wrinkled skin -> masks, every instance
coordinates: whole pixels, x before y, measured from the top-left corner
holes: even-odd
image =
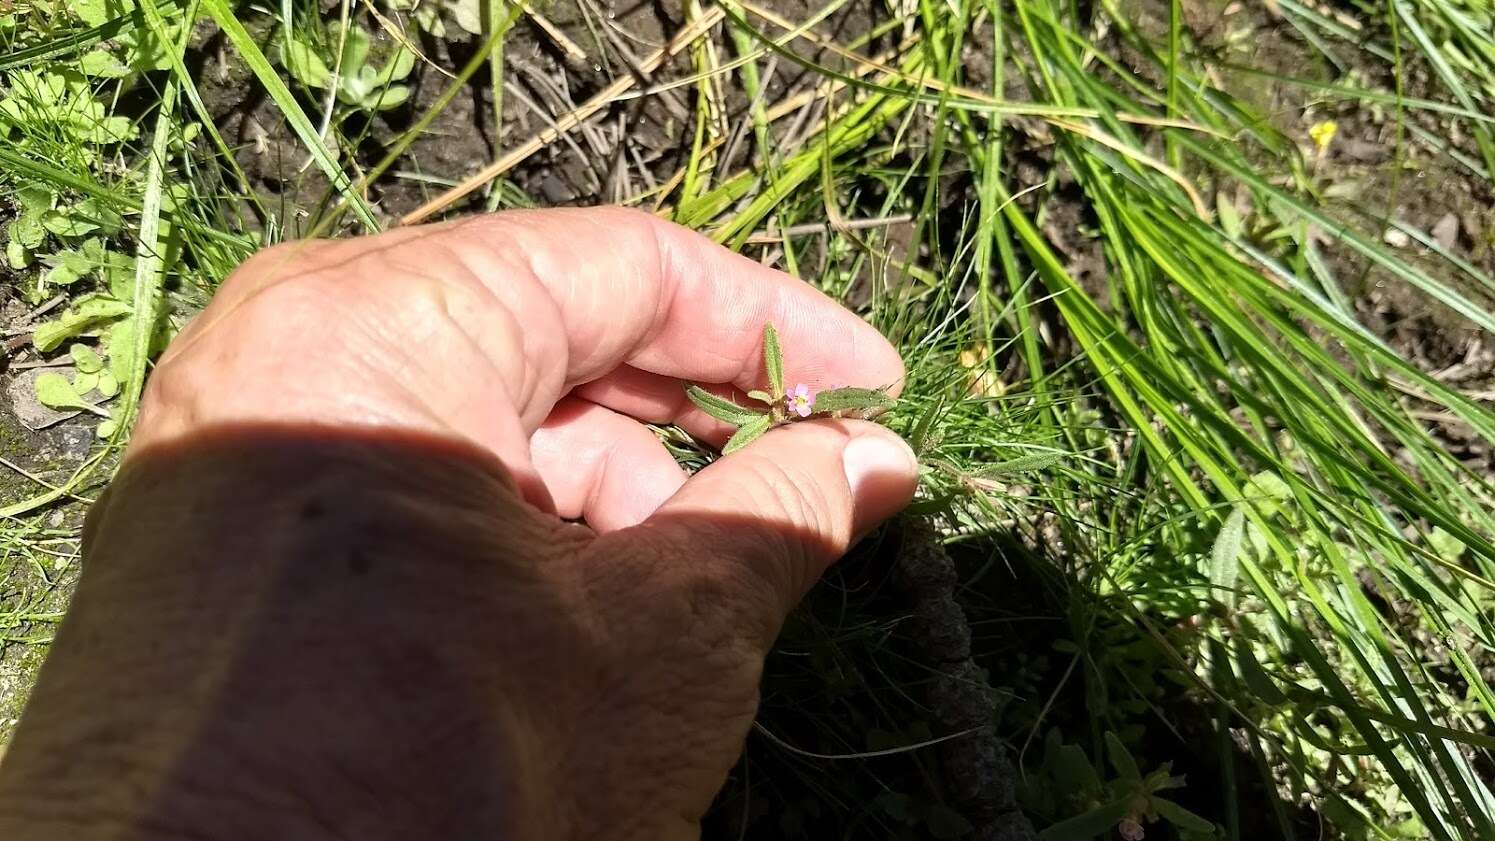
[[[81,585],[0,772],[0,839],[288,838],[689,838],[738,755],[755,711],[762,661],[789,609],[850,542],[908,502],[916,480],[915,458],[891,432],[867,422],[814,420],[777,429],[688,479],[641,421],[672,422],[719,444],[731,432],[685,400],[681,380],[713,384],[727,395],[762,386],[760,330],[770,320],[782,333],[789,383],[898,387],[903,367],[894,349],[870,327],[809,287],[641,213],[603,209],[502,214],[354,240],[280,245],[249,260],[168,350],[153,374],[121,473],[88,516]]]

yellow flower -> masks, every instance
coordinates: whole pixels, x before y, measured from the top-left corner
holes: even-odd
[[[1331,144],[1338,130],[1337,122],[1331,120],[1325,120],[1317,123],[1309,128],[1308,133],[1314,143],[1319,155],[1323,155]]]

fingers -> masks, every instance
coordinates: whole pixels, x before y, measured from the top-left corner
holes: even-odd
[[[818,421],[779,428],[695,475],[637,531],[619,533],[617,538],[662,539],[667,547],[680,543],[706,548],[705,558],[690,563],[715,563],[722,577],[741,591],[729,601],[749,606],[758,614],[749,618],[771,641],[784,617],[826,568],[863,534],[907,505],[917,483],[917,462],[911,450],[894,432],[863,421]]]
[[[735,427],[712,417],[699,409],[688,398],[681,380],[645,371],[629,366],[623,366],[599,379],[578,387],[573,393],[589,401],[645,422],[678,425],[695,437],[720,446],[730,437]],[[728,387],[717,387],[716,391],[740,404],[756,408],[760,406]]]
[[[435,229],[430,244],[450,250],[503,301],[518,294],[512,285],[516,268],[526,271],[545,288],[565,333],[563,389],[599,378],[625,364],[657,375],[700,382],[732,384],[745,391],[765,385],[761,354],[762,325],[772,322],[779,331],[785,351],[786,379],[792,382],[898,388],[904,371],[897,351],[873,328],[810,285],[733,253],[698,234],[643,213],[617,208],[498,213]],[[533,404],[524,413],[537,424],[558,394],[532,393]],[[556,360],[536,354],[528,359],[533,370],[548,369]]]
[[[781,334],[789,383],[898,387],[903,373],[901,359],[887,340],[853,314],[802,282],[730,252],[699,235],[634,210],[600,208],[506,213],[331,243],[298,243],[264,251],[236,272],[221,293],[168,350],[155,371],[135,437],[138,447],[209,423],[335,423],[459,435],[497,453],[534,499],[528,440],[572,387],[604,378],[620,367],[637,374],[634,391],[616,386],[607,404],[630,413],[629,399],[678,400],[681,379],[742,391],[766,386],[760,346],[763,324],[773,322]],[[717,441],[726,433],[680,402],[673,418]]]
[[[684,484],[687,476],[664,447],[647,428],[632,419],[583,400],[568,397],[557,404],[551,415],[531,438],[531,460],[545,484],[560,516],[583,519],[597,532],[607,532],[641,523]]]

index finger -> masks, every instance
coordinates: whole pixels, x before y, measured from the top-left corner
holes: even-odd
[[[517,257],[553,300],[566,335],[565,388],[592,381],[625,364],[657,374],[705,383],[729,384],[743,390],[765,387],[761,347],[763,326],[771,322],[781,335],[787,382],[897,388],[903,376],[903,362],[891,344],[870,325],[807,283],[738,255],[687,229],[641,212],[618,207],[501,213],[455,223],[441,236],[487,284],[502,284]],[[544,367],[556,360],[529,359],[531,366]]]

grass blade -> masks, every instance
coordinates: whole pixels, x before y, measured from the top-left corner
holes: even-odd
[[[204,7],[279,108],[288,124],[305,146],[334,189],[350,206],[367,231],[376,232],[381,229],[367,201],[353,187],[353,183],[335,160],[323,142],[316,128],[258,45],[236,16],[228,0],[203,0]]]

